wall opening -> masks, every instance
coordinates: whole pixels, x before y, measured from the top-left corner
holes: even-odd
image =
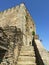
[[[6,52],[6,50],[0,48],[0,63],[1,63]]]
[[[30,47],[31,45],[31,40],[29,43]]]

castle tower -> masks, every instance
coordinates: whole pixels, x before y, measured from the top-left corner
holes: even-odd
[[[30,42],[32,46],[32,31],[36,32],[36,28],[34,23],[31,17],[26,8],[24,4],[20,4],[20,5],[7,10],[5,10],[5,11],[0,13],[0,27],[4,27],[3,28],[7,26],[17,26],[15,27],[20,28],[23,34],[23,41],[24,45],[29,45]]]
[[[5,12],[0,12],[0,29],[1,27],[0,32],[0,51],[1,55],[0,53],[1,56],[0,57],[1,59],[2,58],[2,62],[0,62],[0,65],[49,65],[49,54],[45,49],[42,44],[42,43],[39,39],[38,35],[36,35],[36,27],[34,22],[31,17],[24,4],[23,3],[19,5],[10,9],[3,11]],[[2,53],[4,52],[4,55]],[[1,57],[2,55],[3,55],[3,57]]]

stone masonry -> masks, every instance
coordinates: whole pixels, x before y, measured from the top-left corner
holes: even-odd
[[[35,25],[33,21],[25,7],[24,4],[20,4],[20,5],[7,10],[5,10],[5,11],[0,13],[0,26],[4,28],[4,27],[9,26],[17,26],[15,27],[20,28],[24,35],[23,36],[23,40],[24,42],[23,42],[25,46],[25,42],[27,44],[29,44],[29,43],[32,39],[29,37],[32,36],[32,32],[33,30],[36,31],[35,29]],[[26,41],[27,38],[28,41]],[[28,39],[29,38],[31,39]]]
[[[49,65],[49,54],[44,48],[42,45],[41,40],[40,42],[39,37],[40,36],[36,35],[36,29],[35,24],[26,8],[24,4],[23,3],[19,5],[10,9],[9,7],[9,9],[4,11],[5,12],[0,12],[0,65]]]

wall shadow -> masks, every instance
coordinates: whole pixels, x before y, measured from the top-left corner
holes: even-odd
[[[44,65],[44,64],[39,53],[38,49],[34,40],[33,38],[32,42],[32,46],[34,46],[35,53],[36,59],[36,61],[37,65]]]
[[[6,50],[0,49],[0,63],[2,62],[4,55],[5,57]]]

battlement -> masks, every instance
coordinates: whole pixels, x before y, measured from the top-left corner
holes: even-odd
[[[18,12],[18,10],[21,6],[23,10],[24,7],[26,9],[24,4],[23,3],[14,7],[12,7],[6,10],[0,12],[0,17],[2,14],[2,16],[7,14],[11,12],[11,13],[15,11]]]

